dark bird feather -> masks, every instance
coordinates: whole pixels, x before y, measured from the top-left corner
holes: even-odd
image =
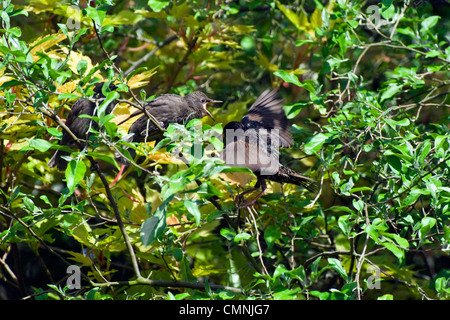
[[[76,137],[82,140],[88,140],[90,133],[90,128],[98,131],[98,124],[90,118],[79,118],[83,114],[93,116],[97,115],[98,108],[105,96],[102,92],[102,90],[104,83],[102,82],[96,84],[93,90],[94,94],[93,99],[98,100],[94,102],[94,101],[82,98],[77,100],[72,107],[65,122],[65,124]],[[62,158],[64,156],[69,156],[68,152],[57,149],[53,156],[48,163],[48,167],[52,168],[56,166],[59,170],[64,171],[67,167],[67,161]],[[58,144],[62,146],[64,145],[75,149],[78,146],[73,138],[68,132],[64,131],[61,139]],[[116,103],[110,103],[106,109],[105,114],[111,113]],[[114,90],[117,88],[114,84],[109,84],[109,90]],[[82,146],[84,149],[85,145],[83,142]]]
[[[172,123],[177,123],[181,124],[189,121],[193,119],[200,119],[206,116],[213,118],[206,107],[210,104],[221,102],[210,98],[200,91],[196,91],[183,97],[175,94],[164,94],[145,104],[146,110],[158,121],[160,126],[165,129]],[[135,121],[130,127],[128,133],[133,135],[128,138],[127,142],[147,142],[154,141],[158,142],[164,138],[163,132],[144,114]],[[135,149],[128,149],[132,159],[135,155]],[[123,157],[121,157],[122,164],[128,164],[127,160]],[[143,110],[137,113],[144,113]]]
[[[241,122],[232,121],[225,126],[223,131],[226,138],[224,150],[222,154],[222,158],[226,164],[236,167],[245,167],[251,170],[256,176],[258,181],[254,188],[261,187],[262,191],[256,198],[248,202],[240,206],[245,206],[253,204],[258,198],[266,192],[266,180],[269,180],[281,183],[289,183],[302,186],[311,191],[315,191],[315,181],[293,170],[282,165],[279,161],[279,147],[289,147],[293,145],[293,139],[288,126],[288,122],[283,109],[284,103],[277,90],[265,90],[250,108],[248,112],[243,118]]]

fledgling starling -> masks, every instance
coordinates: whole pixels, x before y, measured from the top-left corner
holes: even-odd
[[[207,109],[207,105],[214,103],[220,103],[221,101],[211,99],[198,90],[183,97],[175,94],[164,94],[145,104],[146,110],[159,122],[160,127],[166,129],[172,123],[177,123],[179,124],[186,123],[193,119],[199,119],[208,116],[214,119]],[[135,121],[130,127],[128,133],[134,135],[129,138],[127,142],[147,142],[154,141],[158,142],[164,138],[163,132],[144,114]],[[135,155],[135,149],[128,149],[132,159]],[[124,157],[121,157],[122,164],[129,164]],[[142,113],[143,111],[137,112]]]
[[[302,186],[313,192],[315,181],[298,173],[295,171],[284,166],[279,161],[279,147],[291,147],[293,144],[293,139],[288,127],[288,122],[283,109],[284,104],[277,90],[265,90],[250,108],[248,112],[243,118],[241,122],[233,121],[224,126],[223,133],[225,137],[225,146],[222,154],[222,158],[226,164],[235,167],[245,167],[253,171],[257,178],[257,182],[254,188],[241,194],[240,197],[249,192],[261,187],[262,191],[253,200],[243,203],[238,207],[243,207],[254,204],[256,200],[266,192],[266,180],[269,180],[281,183],[290,183]]]
[[[78,117],[83,114],[91,116],[95,116],[100,105],[105,97],[102,92],[103,82],[95,84],[93,91],[95,92],[93,99],[97,99],[97,102],[82,98],[77,100],[72,107],[66,120],[65,124],[76,137],[82,140],[88,140],[90,133],[90,128],[98,131],[98,124],[91,119]],[[64,171],[67,167],[68,162],[61,157],[66,156],[70,153],[57,149],[53,156],[48,163],[48,167],[52,168],[56,166],[59,170]],[[76,142],[68,132],[64,131],[62,138],[59,142],[59,145],[69,146],[71,148],[76,148],[77,146]],[[105,114],[111,113],[115,105],[114,101],[108,105]],[[108,89],[113,90],[117,88],[114,84],[110,84]],[[82,143],[82,147],[86,146]]]

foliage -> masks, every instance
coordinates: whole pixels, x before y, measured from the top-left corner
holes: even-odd
[[[78,1],[69,2],[33,0],[22,6],[2,0],[0,58],[0,274],[6,298],[73,299],[449,299],[450,268],[448,257],[450,236],[449,137],[449,6],[433,1],[386,1],[370,6],[357,1],[208,1],[96,1],[95,8]],[[224,123],[241,118],[252,101],[267,87],[280,87],[286,102],[285,111],[290,120],[296,146],[281,152],[282,163],[317,180],[320,187],[317,195],[291,185],[269,184],[270,192],[249,208],[235,210],[234,198],[250,185],[241,182],[253,179],[248,172],[223,165],[212,156],[211,150],[222,148],[219,137]],[[119,124],[155,95],[169,92],[183,95],[198,89],[225,103],[212,111],[214,118],[168,127],[164,143],[127,144],[124,139],[133,119]],[[46,165],[56,149],[70,150],[58,145],[70,107],[79,97],[92,98],[94,84],[99,81],[114,82],[119,88],[106,93],[106,102],[119,102],[112,116],[101,112],[94,118],[100,129],[92,133],[87,150],[71,150],[69,168],[63,173]],[[126,153],[125,146],[136,148],[143,157],[119,178],[115,152]],[[69,288],[68,265],[81,267],[81,288]],[[199,158],[190,152],[199,146],[204,151]],[[186,165],[177,154],[181,150],[190,165]],[[185,139],[182,145],[178,138],[181,131]],[[195,134],[203,132],[200,142]]]

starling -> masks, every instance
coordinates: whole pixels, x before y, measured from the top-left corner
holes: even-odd
[[[287,119],[283,109],[284,104],[277,90],[265,90],[250,108],[248,112],[243,118],[241,122],[233,121],[229,123],[224,127],[223,132],[226,138],[224,142],[225,146],[222,154],[222,158],[226,164],[235,167],[245,167],[251,170],[257,176],[257,182],[254,188],[245,192],[238,196],[239,200],[244,194],[261,187],[262,191],[253,200],[243,203],[238,207],[243,207],[254,204],[256,200],[266,192],[266,180],[269,180],[281,183],[290,183],[305,187],[310,191],[314,191],[314,180],[304,176],[291,169],[284,166],[279,162],[279,147],[291,147],[293,144],[293,139],[288,127]]]
[[[97,115],[97,110],[102,101],[105,97],[102,92],[103,82],[95,84],[93,99],[99,100],[94,102],[94,101],[82,98],[77,100],[72,107],[69,113],[65,124],[76,137],[82,140],[88,140],[90,133],[90,128],[98,131],[98,124],[91,119],[78,117],[83,114],[91,116]],[[68,156],[69,152],[60,150],[56,150],[53,156],[48,163],[48,167],[52,168],[56,166],[59,170],[64,171],[67,167],[67,161],[62,158],[62,156]],[[76,148],[77,146],[76,142],[68,132],[64,131],[62,138],[59,142],[61,146],[65,145],[71,148]],[[105,114],[110,114],[116,103],[110,103],[107,107]],[[114,84],[110,84],[108,89],[113,90],[117,88]],[[86,144],[82,144],[83,149]]]
[[[181,124],[197,118],[198,119],[208,116],[214,119],[207,109],[208,104],[223,102],[211,99],[199,90],[182,97],[175,94],[164,94],[145,104],[146,109],[159,123],[160,127],[166,129],[172,123],[177,123]],[[128,138],[127,142],[142,142],[159,141],[164,138],[163,132],[144,114],[135,121],[130,127],[128,133],[133,135]],[[130,156],[134,159],[135,153],[135,149],[129,149]],[[121,157],[122,164],[129,164],[124,157]],[[137,112],[142,114],[142,111]]]

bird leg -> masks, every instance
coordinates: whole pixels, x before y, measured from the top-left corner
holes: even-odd
[[[261,192],[253,199],[240,204],[238,207],[239,208],[243,208],[245,207],[254,205],[254,204],[260,197],[266,193],[267,189],[266,189]]]
[[[244,192],[239,195],[238,195],[237,199],[241,200],[242,199],[244,194],[251,192],[252,192],[258,188],[260,184],[262,190],[256,197],[251,200],[249,200],[239,204],[237,207],[238,209],[253,205],[258,199],[266,193],[267,189],[266,183],[265,180],[259,177],[258,176],[258,181],[254,188],[251,189]]]
[[[237,207],[241,206],[239,205],[244,199],[244,195],[252,192],[258,189],[257,187],[254,187],[241,193],[237,195],[234,201],[234,202]]]

